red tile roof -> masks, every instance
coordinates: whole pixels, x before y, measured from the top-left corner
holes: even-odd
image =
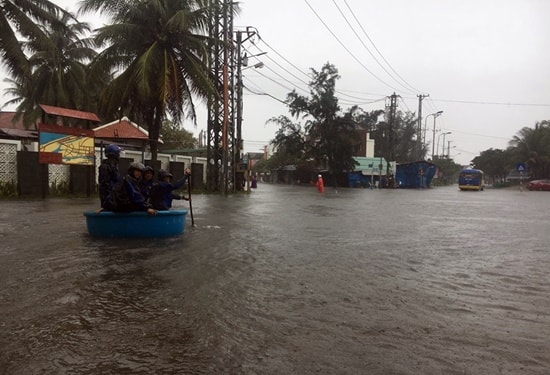
[[[120,119],[93,129],[96,138],[113,139],[134,139],[149,140],[149,133],[134,122],[130,121],[126,116]]]
[[[0,114],[0,128],[18,129],[25,130],[26,130],[24,126],[21,118],[16,122],[15,123],[12,121],[16,113],[17,112],[5,111],[1,111]]]
[[[37,139],[38,137],[38,131],[34,130],[25,130],[9,128],[0,128],[0,138],[3,138],[3,136],[10,138],[18,139],[23,138],[32,138]]]
[[[55,115],[72,118],[87,120],[95,122],[101,122],[97,115],[93,113],[64,108],[51,106],[40,104],[40,106],[45,113],[51,115]]]

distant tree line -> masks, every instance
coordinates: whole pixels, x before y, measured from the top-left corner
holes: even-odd
[[[291,117],[283,116],[272,118],[268,122],[276,124],[279,128],[272,142],[276,150],[269,160],[260,164],[258,168],[265,171],[283,168],[288,165],[294,165],[301,179],[311,179],[319,171],[324,171],[330,175],[335,185],[338,175],[355,169],[354,155],[364,140],[358,140],[358,131],[363,130],[369,132],[375,141],[374,154],[391,161],[390,154],[399,162],[411,162],[425,159],[427,151],[425,146],[420,147],[416,138],[417,120],[414,113],[398,111],[391,124],[386,117],[384,109],[367,112],[356,105],[343,111],[336,96],[336,82],[340,77],[335,66],[327,62],[320,71],[311,68],[312,78],[309,84],[310,96],[299,95],[295,90],[288,94],[286,101]]]
[[[276,150],[269,160],[258,165],[258,169],[265,171],[280,169],[288,165],[294,165],[300,178],[311,178],[320,170],[325,170],[335,179],[338,174],[354,170],[355,165],[353,155],[360,145],[356,139],[359,130],[367,130],[375,141],[375,154],[390,160],[391,154],[398,163],[412,162],[425,159],[427,152],[426,145],[419,146],[416,137],[417,118],[415,113],[398,111],[395,120],[390,125],[383,110],[366,112],[357,106],[344,110],[339,106],[335,86],[339,77],[337,69],[328,62],[319,72],[311,68],[312,77],[309,97],[297,94],[295,90],[288,94],[286,101],[291,117],[283,116],[272,118],[268,122],[276,124],[279,128],[272,142]],[[550,121],[542,121],[533,128],[524,127],[509,143],[507,150],[490,149],[485,151],[471,161],[472,165],[485,171],[486,175],[495,181],[504,181],[509,173],[520,162],[527,164],[529,176],[534,179],[550,178]],[[452,183],[462,167],[447,156],[433,158],[432,163],[438,166],[441,178],[439,183]]]
[[[550,178],[550,121],[545,121],[537,122],[533,128],[527,127],[522,128],[509,142],[509,146],[505,150],[492,148],[484,151],[472,160],[472,164],[477,168],[482,169],[485,173],[496,181],[505,179],[511,170],[515,170],[517,163],[524,163],[528,168],[527,174],[533,179],[546,179]]]

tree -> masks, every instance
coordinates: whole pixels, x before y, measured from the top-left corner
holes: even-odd
[[[455,182],[461,169],[461,166],[452,159],[447,157],[435,157],[433,162],[437,167],[439,171],[438,176],[437,183],[441,185],[446,185]]]
[[[9,75],[16,78],[29,78],[31,71],[29,62],[25,52],[25,44],[20,43],[18,35],[26,41],[37,43],[45,38],[45,34],[42,26],[50,26],[59,27],[59,21],[58,14],[69,14],[49,0],[28,0],[24,1],[12,0],[0,0],[0,63],[3,63],[7,66]]]
[[[38,105],[43,104],[89,111],[95,111],[93,95],[95,85],[90,84],[88,63],[95,57],[96,53],[90,40],[80,37],[89,31],[87,24],[76,22],[74,18],[67,14],[61,14],[58,22],[50,26],[48,30],[44,29],[44,37],[39,40],[32,40],[22,44],[32,53],[28,60],[30,69],[30,76],[18,76],[6,81],[11,82],[12,87],[6,90],[13,98],[6,104],[18,104],[16,111],[16,120],[23,116],[23,123],[28,126],[40,118],[41,110]]]
[[[504,179],[512,167],[511,164],[511,154],[510,150],[495,149],[491,148],[482,152],[471,161],[476,168],[483,170],[486,176],[494,181],[500,181]]]
[[[393,133],[393,153],[395,160],[401,163],[412,162],[417,161],[418,151],[418,145],[415,140],[416,134],[416,121],[415,114],[410,112],[404,112],[398,111],[393,126],[390,128]],[[390,139],[389,135],[390,125],[384,121],[379,123],[372,133],[372,136],[375,140],[375,153],[385,157],[389,162],[390,148]],[[427,153],[425,147],[422,151],[424,156]]]
[[[353,158],[354,149],[352,141],[356,135],[357,126],[350,110],[342,116],[335,93],[336,82],[339,77],[337,69],[331,64],[326,63],[320,71],[311,69],[313,77],[310,83],[310,97],[301,96],[294,91],[288,94],[287,101],[290,113],[293,117],[305,119],[306,143],[306,155],[314,160],[319,167],[326,165],[329,172],[334,178],[335,174],[354,169],[356,164]]]
[[[214,2],[203,0],[147,0],[143,1],[121,0],[84,0],[81,11],[99,11],[112,18],[112,23],[99,29],[96,38],[99,45],[106,45],[105,49],[100,53],[96,63],[106,71],[121,71],[106,89],[101,99],[103,113],[110,116],[122,110],[134,118],[139,118],[149,129],[152,159],[156,161],[158,150],[158,141],[162,122],[169,115],[173,122],[179,123],[184,113],[195,122],[196,116],[193,98],[207,98],[217,94],[214,78],[209,69],[210,52],[207,47],[208,35],[208,27]]]
[[[517,135],[513,137],[509,143],[509,147],[512,157],[515,162],[526,162],[528,166],[532,178],[539,179],[550,177],[550,121],[544,121],[536,123],[534,128],[525,127],[520,130]]]
[[[279,125],[279,129],[276,133],[274,138],[271,143],[275,146],[275,151],[272,157],[276,161],[276,165],[272,166],[278,168],[291,164],[297,164],[304,159],[305,151],[305,135],[300,124],[294,123],[287,116],[280,116],[280,117],[270,119],[268,122]]]
[[[182,128],[177,124],[171,121],[167,120],[163,122],[160,133],[162,139],[164,143],[159,147],[161,151],[175,149],[192,148],[196,148],[198,143],[197,139],[193,137],[193,133],[190,132]]]

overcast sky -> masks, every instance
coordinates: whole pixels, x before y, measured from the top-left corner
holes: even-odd
[[[451,154],[459,163],[466,164],[481,151],[491,148],[505,148],[512,137],[524,126],[532,127],[539,121],[550,119],[550,22],[550,1],[537,0],[282,0],[277,1],[245,0],[234,26],[255,26],[263,40],[250,48],[251,52],[268,51],[267,55],[259,57],[267,66],[257,72],[252,68],[245,71],[245,83],[256,92],[259,88],[283,100],[289,90],[268,80],[259,73],[281,82],[280,74],[291,82],[282,82],[286,87],[306,87],[297,78],[309,80],[285,61],[282,56],[307,73],[311,67],[319,70],[326,61],[335,64],[342,78],[337,83],[342,108],[347,108],[356,103],[368,110],[384,108],[385,100],[370,104],[360,104],[386,97],[395,92],[402,98],[398,101],[400,110],[418,112],[418,94],[430,95],[423,102],[423,116],[439,111],[445,111],[436,121],[436,128],[453,134],[446,135],[446,142],[451,141]],[[245,125],[243,131],[245,140],[265,140],[270,138],[274,125],[263,126],[268,117],[286,113],[284,106],[267,96],[247,95],[244,103]],[[433,116],[429,116],[427,140],[432,143]],[[280,68],[276,62],[293,73],[296,78]]]
[[[262,69],[249,68],[244,71],[243,135],[246,152],[257,152],[272,139],[277,127],[265,122],[270,118],[289,114],[281,102],[292,89],[307,96],[310,68],[320,70],[327,61],[336,66],[341,77],[336,86],[341,106],[344,111],[355,104],[368,111],[385,108],[387,96],[395,92],[399,97],[399,110],[418,113],[418,95],[430,95],[423,102],[423,118],[432,113],[443,111],[436,121],[435,144],[440,137],[439,154],[442,147],[442,132],[453,132],[444,139],[450,142],[450,155],[459,163],[466,164],[482,151],[491,148],[506,148],[509,140],[523,127],[533,127],[537,121],[550,120],[550,27],[550,1],[544,0],[245,0],[241,2],[241,13],[234,20],[235,29],[242,30],[249,26],[255,28],[261,38],[252,38],[243,44],[249,55],[268,52],[256,59],[251,57],[249,66],[261,60],[265,65]],[[205,106],[200,104],[198,128],[188,123],[185,127],[196,134],[207,126]],[[428,125],[426,140],[432,144],[433,115],[421,122]],[[74,9],[73,0],[56,0],[58,4]]]

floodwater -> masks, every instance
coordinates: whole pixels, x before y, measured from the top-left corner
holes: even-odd
[[[0,374],[456,374],[550,374],[550,192],[488,189],[483,192],[459,192],[456,187],[410,190],[327,189],[323,196],[313,188],[260,184],[249,196],[193,195],[195,229],[188,214],[186,234],[168,239],[96,239],[87,235],[83,211],[97,208],[97,199],[26,201],[4,201],[0,202]],[[176,208],[187,207],[185,201],[175,201]]]

